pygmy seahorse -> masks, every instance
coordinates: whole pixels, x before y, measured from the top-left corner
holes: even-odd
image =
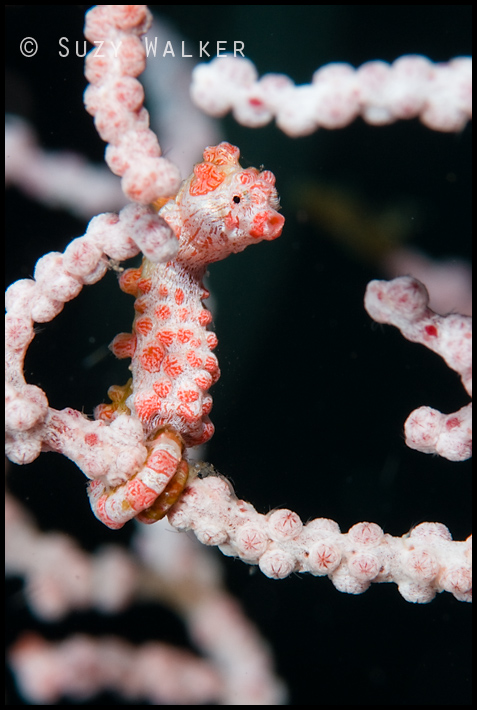
[[[141,268],[125,270],[120,278],[120,288],[136,298],[134,306],[136,313],[131,333],[117,335],[110,347],[118,358],[131,357],[132,380],[125,386],[113,386],[108,392],[114,404],[98,406],[95,417],[109,421],[120,413],[129,412],[140,420],[151,452],[144,465],[148,471],[147,477],[139,472],[134,477],[145,479],[136,492],[132,479],[125,483],[127,500],[132,509],[127,515],[149,523],[163,516],[179,495],[187,480],[184,449],[209,441],[214,429],[209,417],[212,405],[209,389],[220,376],[217,358],[212,352],[217,344],[217,336],[208,328],[213,317],[201,302],[210,295],[202,283],[208,265],[261,240],[272,240],[280,236],[285,218],[278,213],[279,205],[274,176],[269,170],[243,169],[239,163],[239,149],[225,142],[204,151],[204,161],[196,165],[192,175],[184,181],[176,197],[162,206],[159,212],[173,230],[179,242],[177,257],[166,263],[155,264],[144,258]],[[110,526],[111,510],[102,514],[111,492],[98,490],[91,498],[96,515]],[[114,521],[123,502],[121,486],[113,492],[119,500],[109,507],[115,510]]]

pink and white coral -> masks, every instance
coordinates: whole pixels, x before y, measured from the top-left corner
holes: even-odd
[[[254,549],[258,552],[266,545],[279,545],[287,543],[286,536],[283,540],[284,531],[278,532],[272,524],[270,537],[271,541],[263,534],[258,534],[253,526],[249,527],[245,526],[240,534],[236,535],[240,545],[244,544],[242,549],[246,550],[248,555],[254,555]],[[324,472],[321,467],[319,471],[317,466],[316,468],[313,461],[313,465],[309,467],[307,466],[302,469],[300,468],[298,481],[295,483],[293,479],[290,479],[289,488],[290,496],[293,496],[293,490],[296,485],[298,487],[304,490],[308,487],[304,484],[310,473],[317,479],[319,478],[322,482],[321,486],[325,486],[328,471]],[[315,569],[324,569],[328,566],[332,566],[335,564],[337,557],[336,550],[328,549],[325,542],[324,545],[320,544],[315,551],[313,547],[314,554],[315,553],[310,564],[315,565]],[[431,559],[432,556],[428,556],[424,555],[415,566],[417,570],[426,580],[430,578],[434,575],[436,562]],[[277,512],[279,513],[278,518],[282,516],[285,518],[292,531],[294,526],[301,530],[300,535],[304,530],[310,526],[309,522],[304,525],[301,523],[296,513],[280,508]],[[269,569],[273,572],[281,571],[282,569],[282,561],[280,561],[280,555],[278,555],[278,560],[275,560],[275,557],[271,556],[271,560],[272,563]],[[369,578],[373,569],[373,564],[360,564],[356,566],[358,567],[361,575],[367,574]],[[31,422],[38,415],[34,413],[33,417],[26,417],[24,421],[22,421],[22,417],[19,418],[20,424],[28,427]],[[434,537],[440,537],[445,541],[450,542],[445,534],[441,535],[439,531],[444,532],[440,527],[433,532]],[[252,438],[253,434],[250,429],[250,425],[249,423],[243,442],[247,441],[247,448],[250,439]],[[288,444],[291,439],[300,439],[300,434],[295,434],[289,430],[286,437]],[[302,413],[297,412],[296,416],[299,432],[303,424]],[[442,587],[450,590],[453,589],[458,591],[460,582],[457,586],[450,581],[447,585]],[[209,535],[210,531],[211,530],[203,532],[204,542],[210,541],[213,539],[213,535]],[[439,583],[447,579],[446,575],[441,575],[437,574],[434,578],[435,579],[439,578]],[[269,454],[269,460],[271,464],[271,470],[278,470],[278,466],[270,461],[273,455]],[[40,417],[43,410],[43,405],[41,401],[39,396],[37,404],[40,411]],[[210,476],[203,479],[204,483],[210,480],[211,482],[213,478],[217,479],[218,477],[212,477]],[[409,492],[409,499],[413,499],[413,493],[411,489]],[[381,589],[377,593],[381,595],[385,594],[385,590]],[[199,485],[200,478],[194,480],[193,483]],[[270,556],[269,556],[264,559],[263,567],[267,569],[265,562]],[[283,497],[283,502],[288,503],[287,497]],[[445,565],[445,559],[441,562],[439,557],[439,567],[443,562]],[[205,634],[211,627],[204,628],[204,632]],[[374,529],[373,524],[368,524],[373,531]],[[263,448],[267,448],[268,440],[263,447]],[[452,545],[449,549],[455,549],[453,542]],[[321,433],[323,432],[319,431],[320,440],[322,440]],[[375,439],[373,442],[373,447],[377,444]],[[326,585],[322,586],[321,589],[326,590]],[[367,519],[364,514],[360,519]],[[355,618],[358,625],[359,621],[356,618],[359,614],[355,616]],[[435,589],[437,589],[435,581],[433,584]],[[396,643],[396,645],[399,645],[399,637]],[[308,448],[301,445],[300,443],[300,448]],[[33,392],[31,392],[31,399],[33,399]],[[350,600],[355,604],[357,600]],[[210,619],[213,619],[213,611],[211,615]],[[216,538],[220,539],[220,533]],[[369,561],[372,562],[372,554]],[[226,550],[226,543],[224,543],[224,547]],[[286,583],[279,585],[283,587]],[[446,597],[451,595],[442,595],[442,597],[446,596]],[[285,525],[285,532],[288,529]],[[451,597],[451,602],[455,601]],[[354,569],[353,564],[350,568]],[[416,513],[410,513],[411,516]],[[274,496],[277,495],[275,490]],[[29,394],[27,390],[25,394]],[[272,518],[272,514],[268,517]],[[383,519],[387,519],[385,515]],[[337,574],[335,578],[339,578]],[[365,595],[366,599],[369,595]],[[399,422],[396,426],[399,427]],[[315,506],[315,501],[312,502]],[[286,569],[286,564],[283,568]],[[430,401],[425,399],[423,401]],[[434,518],[427,518],[432,520]],[[353,623],[353,630],[355,627]],[[407,411],[412,408],[411,406]],[[33,411],[33,407],[32,409],[29,411]],[[424,457],[420,458],[424,460]],[[413,538],[413,535],[409,536]],[[347,402],[348,407],[349,402]],[[221,533],[222,537],[223,533]]]

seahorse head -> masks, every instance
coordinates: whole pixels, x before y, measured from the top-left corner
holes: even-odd
[[[238,148],[224,142],[216,146],[207,148],[203,153],[204,161],[196,165],[193,173],[183,184],[173,206],[168,210],[180,242],[178,259],[186,263],[201,265],[223,259],[231,253],[242,251],[247,245],[264,240],[272,240],[280,235],[285,221],[283,216],[278,213],[279,203],[274,174],[267,170],[260,171],[254,168],[243,169],[238,162],[240,153]],[[167,208],[161,213],[169,221]],[[176,215],[170,213],[172,207]]]

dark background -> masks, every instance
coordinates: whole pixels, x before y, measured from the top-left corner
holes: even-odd
[[[304,521],[319,516],[334,518],[344,531],[358,521],[372,520],[394,535],[401,535],[423,520],[445,522],[456,540],[470,533],[470,463],[453,463],[406,449],[401,432],[409,411],[425,403],[447,412],[461,407],[468,400],[458,378],[436,355],[403,339],[395,329],[376,327],[362,308],[366,282],[382,276],[378,264],[340,246],[308,214],[299,197],[303,184],[338,186],[357,196],[372,216],[386,204],[413,204],[418,218],[411,243],[433,257],[470,258],[470,126],[458,135],[434,133],[414,121],[374,129],[359,120],[346,129],[291,140],[272,126],[256,130],[241,128],[229,117],[222,122],[221,137],[241,147],[244,165],[264,165],[275,173],[286,223],[282,237],[273,243],[264,243],[211,268],[209,283],[215,299],[221,381],[213,388],[215,433],[206,458],[233,481],[239,496],[251,501],[262,513],[279,506],[295,509]],[[374,585],[361,597],[339,594],[328,580],[299,575],[273,582],[235,560],[222,558],[229,586],[274,648],[278,672],[290,686],[290,704],[365,705],[470,705],[470,607],[443,593],[428,606],[410,605],[401,598],[395,585]],[[290,6],[175,6],[157,7],[197,47],[200,40],[241,40],[259,72],[285,72],[298,83],[309,82],[316,68],[331,61],[345,61],[357,66],[370,59],[390,61],[404,54],[419,53],[439,62],[470,54],[471,7],[467,6]],[[57,40],[61,35],[81,40],[85,6],[6,6],[7,109],[32,121],[45,148],[76,150],[99,162],[105,149],[82,105],[82,59],[57,57]],[[54,408],[71,406],[90,414],[111,384],[126,381],[126,366],[109,356],[92,368],[85,366],[85,358],[131,326],[132,300],[118,291],[113,274],[86,290],[53,322],[42,327],[28,353],[26,379],[43,386]],[[74,464],[55,454],[44,455],[28,467],[10,466],[10,488],[35,514],[42,529],[66,529],[90,551],[105,541],[128,543],[133,525],[111,532],[92,517],[86,497],[84,477]],[[11,188],[7,193],[7,283],[31,276],[36,258],[51,250],[63,250],[71,239],[84,233],[85,223],[61,211],[48,210]],[[70,632],[121,633],[136,642],[145,610],[139,603],[121,618],[75,613],[62,624],[47,626],[32,618],[22,599],[20,579],[7,585],[8,643],[26,629],[39,629],[48,638],[63,638]],[[157,608],[158,634],[150,624],[146,636],[188,645],[187,635],[170,611]],[[22,58],[17,48],[21,37],[33,35],[44,49],[33,59]],[[8,675],[9,704],[24,704]],[[119,704],[118,698],[105,695],[91,704]]]

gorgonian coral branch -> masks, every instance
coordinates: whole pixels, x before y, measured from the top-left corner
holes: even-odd
[[[460,131],[472,116],[472,59],[467,57],[456,58],[445,64],[433,64],[426,56],[402,56],[391,64],[380,61],[367,62],[357,69],[346,63],[332,63],[316,70],[310,84],[297,86],[288,76],[279,74],[267,74],[260,78],[254,64],[248,59],[230,56],[214,59],[210,63],[199,65],[194,71],[191,92],[194,102],[208,114],[219,117],[231,111],[238,122],[249,127],[264,126],[275,118],[278,127],[289,135],[295,137],[308,135],[319,128],[335,129],[347,126],[359,116],[370,125],[386,125],[398,120],[418,117],[428,128],[446,132]]]

